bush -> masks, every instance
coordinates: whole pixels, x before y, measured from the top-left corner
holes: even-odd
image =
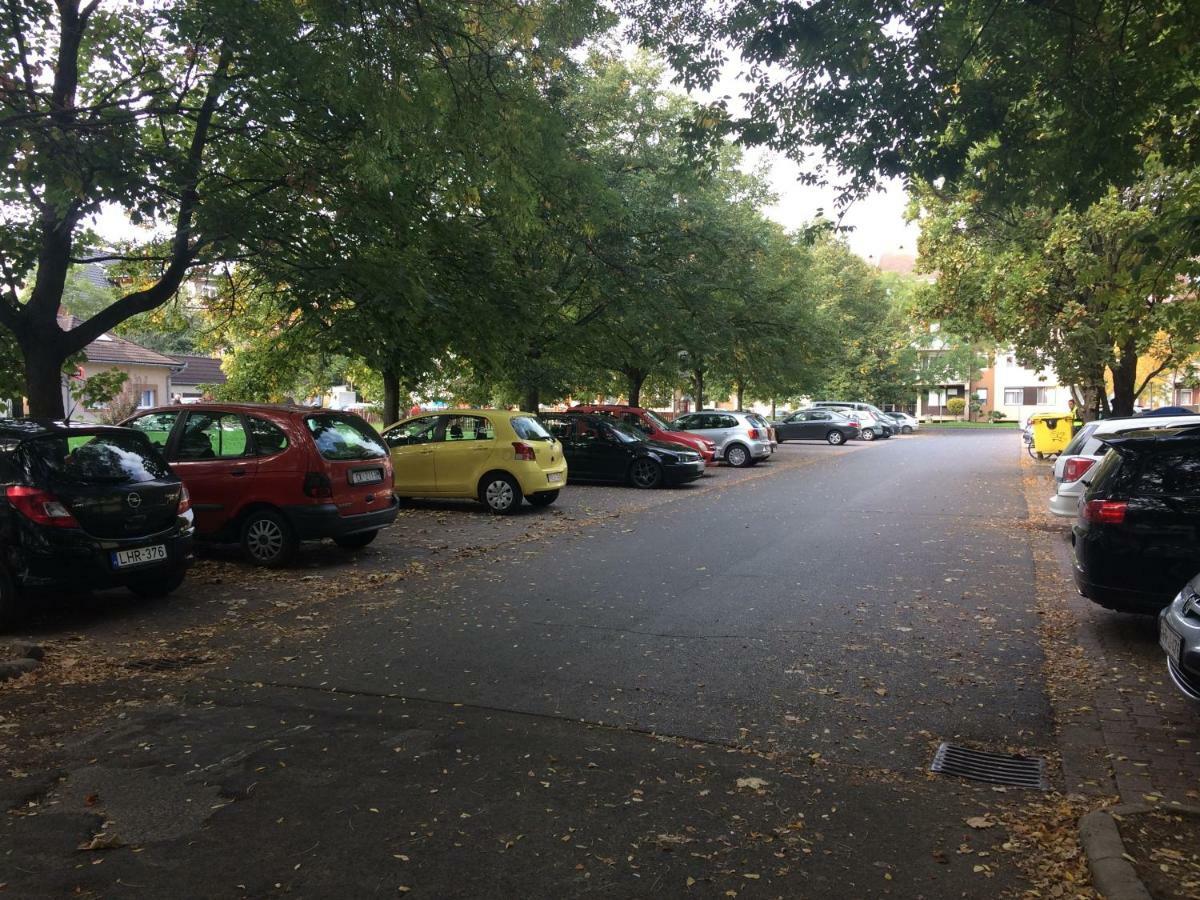
[[[998,423],[1005,420],[1006,417],[1004,411],[993,409],[989,414],[989,419],[994,423]]]
[[[947,400],[946,405],[948,411],[957,417],[961,417],[967,406],[966,400],[961,397],[952,397]]]

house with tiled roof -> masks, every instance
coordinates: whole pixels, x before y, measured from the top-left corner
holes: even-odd
[[[171,375],[171,383],[172,399],[178,398],[183,403],[199,402],[203,398],[207,387],[226,384],[226,376],[221,367],[221,359],[204,356],[175,354],[175,358],[181,367]]]
[[[85,359],[68,381],[85,379],[99,373],[117,369],[128,376],[124,393],[131,399],[136,399],[138,409],[169,403],[171,395],[172,374],[182,366],[177,360],[111,333],[105,333],[87,345],[84,351]],[[59,318],[63,329],[70,329],[79,324],[79,320],[73,316],[65,315]],[[76,407],[71,414],[72,418],[86,420],[94,417],[91,411]],[[63,388],[67,391],[64,401],[68,411],[75,405],[70,395],[69,384]]]

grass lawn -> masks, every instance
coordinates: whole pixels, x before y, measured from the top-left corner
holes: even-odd
[[[1016,429],[1018,424],[1014,421],[1002,422],[998,423],[986,422],[946,421],[944,422],[931,422],[922,424],[921,428],[947,428],[970,429]]]

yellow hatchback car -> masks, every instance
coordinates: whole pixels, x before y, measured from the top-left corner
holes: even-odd
[[[524,498],[537,507],[552,504],[567,481],[567,466],[561,445],[531,414],[487,409],[455,409],[418,415],[400,422],[382,431],[393,463],[395,493],[399,498],[418,497],[474,498],[485,504],[493,513],[505,514],[516,512]]]

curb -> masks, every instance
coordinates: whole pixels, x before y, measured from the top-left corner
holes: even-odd
[[[1129,859],[1114,816],[1130,816],[1158,809],[1184,812],[1200,816],[1200,807],[1180,804],[1122,804],[1095,810],[1084,815],[1079,821],[1079,838],[1087,858],[1094,887],[1108,900],[1153,900]]]

